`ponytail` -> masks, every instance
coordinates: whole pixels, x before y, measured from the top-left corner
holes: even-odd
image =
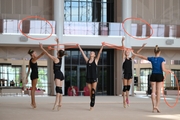
[[[157,54],[160,52],[160,49],[157,44],[154,49],[154,53]]]

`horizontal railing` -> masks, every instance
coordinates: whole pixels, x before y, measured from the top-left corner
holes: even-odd
[[[111,36],[123,36],[126,34],[125,31],[122,26],[122,23],[115,23],[107,22],[109,23],[93,22],[64,22],[64,24],[63,29],[64,27],[63,34],[66,35],[92,35]],[[15,33],[15,34],[19,33],[20,34],[22,32],[28,34],[49,34],[53,33],[54,34],[56,33],[55,28],[56,24],[55,21],[51,20],[47,21],[39,20],[23,20],[25,21],[10,19],[1,19],[0,22],[0,33],[5,34],[10,34]],[[174,25],[154,24],[150,24],[150,28],[149,25],[143,24],[138,24],[132,23],[130,27],[131,27],[131,33],[129,33],[133,36],[142,37],[152,36],[153,37],[175,37],[179,38],[180,36],[180,25]],[[153,33],[152,35],[152,31],[153,29]]]
[[[109,23],[91,22],[64,22],[64,34],[67,35],[94,35],[113,36],[123,36],[125,35],[125,31],[122,26],[122,23]],[[154,24],[150,24],[151,27],[145,24],[136,24],[132,23],[131,26],[131,33],[128,33],[132,35],[132,36],[143,37],[151,36],[152,34],[152,37],[180,37],[180,25],[172,25]],[[153,35],[152,33],[153,30]]]

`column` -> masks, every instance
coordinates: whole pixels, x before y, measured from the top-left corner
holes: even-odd
[[[132,17],[132,0],[122,0],[122,21],[127,18]],[[124,25],[125,30],[130,34],[131,34],[131,20],[127,20]],[[125,39],[124,43],[126,47],[131,48],[131,45],[130,36],[125,33]],[[133,78],[130,92],[131,95],[134,95],[134,80]],[[133,71],[131,72],[134,72],[134,63],[132,66]]]
[[[114,81],[115,79],[114,84],[114,95],[120,96],[118,95],[122,94],[122,85],[123,87],[122,83],[123,85],[122,79],[123,81],[122,77],[123,79],[123,72],[121,68],[122,68],[122,61],[123,63],[122,59],[123,61],[122,56],[122,51],[118,50],[115,50],[114,53]]]
[[[22,74],[21,78],[22,80],[22,84],[24,88],[26,85],[26,61],[23,57],[23,64],[21,66],[22,70],[21,71],[22,73],[20,74]]]
[[[61,45],[63,42],[64,44],[63,39],[64,23],[64,0],[54,0],[54,19],[56,23],[55,22],[56,26],[56,34],[59,39]],[[63,73],[65,77],[65,74],[64,73],[65,69],[64,58],[63,56],[61,70]],[[64,91],[65,81],[62,88],[63,90],[63,95],[64,93],[65,89]],[[64,48],[64,46],[59,46],[62,48]],[[57,55],[57,53],[54,53],[54,55]],[[55,85],[54,88],[55,90]]]

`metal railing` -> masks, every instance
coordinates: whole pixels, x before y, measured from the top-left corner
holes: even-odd
[[[122,23],[109,22],[105,23],[99,22],[64,22],[64,32],[63,30],[64,35],[91,35],[110,36],[124,36],[125,34],[124,30],[122,26]],[[53,28],[53,34],[55,34],[56,33],[55,28],[55,21],[51,20],[48,21],[49,23],[45,22],[47,21],[40,20],[28,20],[31,22],[26,22],[20,25],[21,26],[20,29],[25,25],[26,29],[29,29],[29,33],[27,34],[50,34],[52,29],[50,25],[48,24],[51,24]],[[150,24],[153,30],[152,38],[153,37],[180,37],[180,25],[175,25],[155,24]],[[131,30],[131,34],[132,36],[143,37],[150,36],[150,35],[152,32],[151,28],[148,25],[144,24],[140,24],[132,23],[131,25],[130,23]],[[3,34],[12,34],[12,33],[16,34],[21,33],[19,29],[18,30],[18,26],[21,20],[9,19],[3,19]]]

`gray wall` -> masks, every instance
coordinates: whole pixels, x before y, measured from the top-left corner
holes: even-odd
[[[43,17],[49,20],[53,20],[53,1],[55,0],[0,0],[0,19],[21,19],[28,16],[35,16],[35,15]]]
[[[145,20],[151,24],[151,23],[156,24],[180,24],[180,0],[132,0],[132,16],[134,17],[141,18]],[[114,8],[115,10],[115,21],[120,22],[122,22],[122,12],[121,14],[122,8],[122,0],[115,0],[115,4],[116,3]],[[134,21],[132,22],[136,22],[138,21]]]

